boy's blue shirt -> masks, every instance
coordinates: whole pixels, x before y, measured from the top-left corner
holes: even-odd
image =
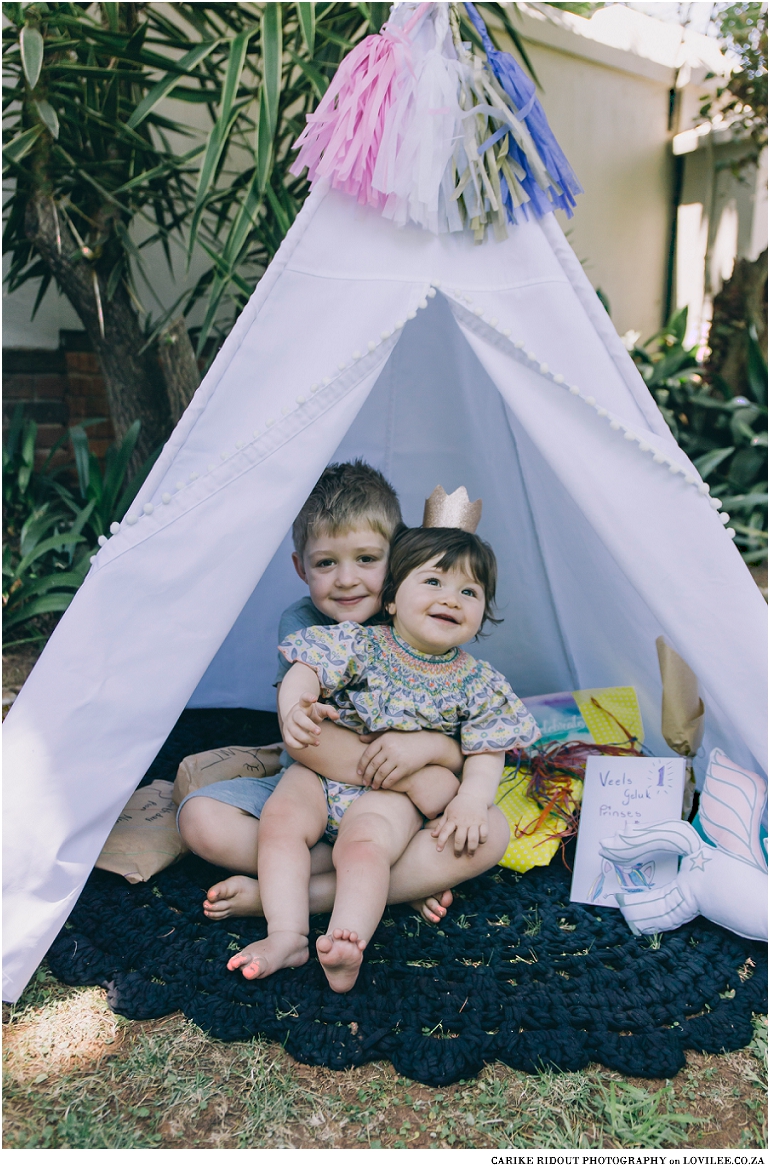
[[[320,611],[308,596],[298,600],[285,609],[280,618],[278,630],[278,643],[283,642],[286,637],[310,626],[327,625],[333,625],[336,621]],[[291,666],[281,653],[277,653],[278,667],[274,685],[280,684]]]

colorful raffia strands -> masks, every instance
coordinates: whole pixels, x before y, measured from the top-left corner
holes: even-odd
[[[291,169],[298,176],[306,167],[311,184],[325,179],[334,188],[376,209],[400,227],[410,221],[436,234],[470,228],[481,241],[490,225],[498,240],[506,235],[507,224],[531,213],[539,217],[560,207],[570,216],[580,187],[551,131],[530,80],[510,55],[495,49],[473,4],[463,6],[481,37],[485,53],[475,52],[461,37],[456,3],[406,3],[396,6],[380,34],[367,37],[345,59],[295,145],[300,151]]]
[[[632,735],[626,741],[609,744],[592,744],[584,741],[552,742],[535,749],[506,754],[506,767],[494,802],[503,812],[511,828],[511,840],[500,865],[522,872],[548,863],[555,853],[577,834],[586,763],[588,756],[641,756],[638,739]]]

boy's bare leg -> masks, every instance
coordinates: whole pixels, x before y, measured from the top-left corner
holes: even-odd
[[[257,847],[259,820],[241,809],[205,796],[193,796],[182,808],[179,814],[179,828],[182,839],[188,848],[207,861],[235,871],[256,874]]]
[[[337,891],[327,934],[319,938],[317,945],[318,957],[332,989],[341,992],[349,990],[355,983],[362,959],[362,952],[379,923],[387,901],[391,866],[402,855],[407,844],[413,837],[421,821],[419,813],[406,795],[375,792],[365,794],[354,802],[343,817],[332,856],[337,876]]]
[[[240,969],[246,978],[262,978],[282,968],[303,965],[308,959],[310,849],[323,833],[327,817],[325,796],[316,774],[296,765],[289,768],[262,810],[259,870],[260,894],[268,926],[268,938],[250,944],[229,960],[228,970]]]
[[[183,806],[179,816],[180,835],[188,848],[209,862],[232,870],[236,874],[212,886],[203,905],[205,915],[213,920],[236,916],[263,915],[257,879],[257,856],[260,820],[239,808],[205,796],[196,796]],[[319,842],[311,849],[311,875],[333,876],[332,851],[330,844]],[[327,911],[333,906],[334,882],[319,885],[321,895],[327,902],[323,908]]]
[[[486,843],[480,844],[473,856],[465,852],[458,856],[448,844],[440,853],[436,848],[436,839],[431,835],[432,825],[426,826],[415,835],[391,870],[388,904],[407,903],[415,905],[426,900],[427,894],[443,894],[448,898],[441,913],[429,918],[438,923],[451,902],[451,889],[485,872],[497,864],[505,853],[510,837],[510,827],[503,813],[493,805],[488,812],[489,831]]]
[[[510,828],[501,811],[493,806],[489,812],[489,832],[487,842],[479,847],[472,857],[466,853],[458,856],[447,846],[442,853],[437,851],[430,825],[417,832],[391,870],[387,904],[407,903],[413,905],[430,923],[439,924],[452,902],[451,889],[481,874],[497,864],[504,854],[510,837]],[[257,881],[245,876],[234,876],[211,889],[205,907],[208,914],[218,919],[230,916],[263,916],[263,911]],[[333,869],[329,846],[320,842],[312,851],[312,870],[309,893],[311,914],[329,912],[333,906],[336,888],[336,875]]]
[[[204,913],[208,919],[215,920],[245,916],[264,916],[258,880],[252,875],[238,874],[212,885],[203,903]],[[330,910],[333,904],[336,881],[332,860],[332,846],[324,841],[320,841],[311,850],[310,908],[312,913]]]

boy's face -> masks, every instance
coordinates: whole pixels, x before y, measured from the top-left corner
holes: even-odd
[[[364,623],[380,610],[380,598],[387,569],[389,543],[382,535],[368,528],[333,535],[320,535],[309,539],[301,559],[295,552],[292,556],[296,571],[309,588],[311,600],[319,610],[337,622],[349,621]]]

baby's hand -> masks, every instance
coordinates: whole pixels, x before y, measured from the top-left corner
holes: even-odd
[[[376,789],[389,789],[403,778],[408,776],[432,762],[433,744],[431,740],[426,741],[422,732],[391,731],[381,734],[369,734],[361,736],[360,740],[367,744],[356,769],[361,778],[361,784]]]
[[[320,702],[311,694],[303,694],[295,705],[289,710],[283,721],[283,740],[288,750],[296,750],[319,745],[320,724],[324,719],[339,720],[339,712],[331,706]]]
[[[488,835],[488,807],[476,797],[463,795],[461,790],[450,802],[431,833],[437,840],[437,850],[441,851],[449,839],[454,835],[454,850],[459,856],[465,849],[470,856],[474,854],[479,845],[486,842]]]

